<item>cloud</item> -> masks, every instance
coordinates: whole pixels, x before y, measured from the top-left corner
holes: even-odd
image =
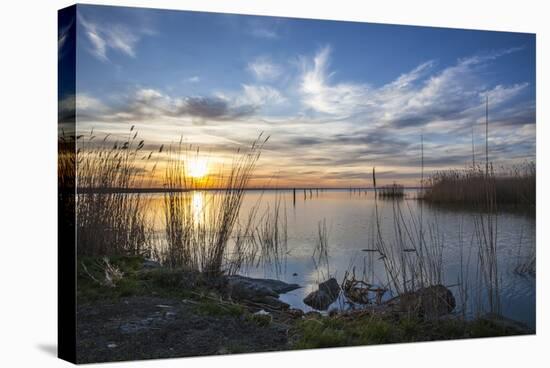
[[[107,107],[98,99],[89,95],[84,93],[67,96],[59,101],[58,106],[58,118],[60,122],[74,122],[76,118],[81,119],[85,119],[90,116],[94,116],[100,113],[108,111]]]
[[[328,46],[324,46],[315,56],[311,62],[303,59],[303,72],[300,83],[300,89],[303,99],[303,104],[307,107],[317,112],[342,116],[349,115],[352,111],[362,108],[367,104],[369,91],[368,87],[364,85],[352,83],[337,83],[331,84],[330,80],[333,74],[328,72],[329,62],[329,56],[332,49]]]
[[[271,17],[251,17],[246,20],[244,27],[245,31],[251,36],[265,40],[272,41],[278,40],[281,36],[281,31],[284,31],[283,27],[285,20],[281,18]]]
[[[336,72],[330,70],[331,46],[324,46],[311,58],[302,58],[302,72],[300,78],[299,89],[302,105],[311,112],[339,119],[361,120],[376,125],[404,129],[446,125],[448,129],[468,125],[484,117],[484,100],[488,94],[492,109],[500,109],[502,105],[513,100],[528,88],[528,83],[488,87],[483,74],[489,63],[501,57],[520,50],[516,48],[495,51],[460,59],[454,64],[434,72],[437,62],[433,60],[429,60],[400,75],[395,79],[377,88],[361,83],[341,81],[335,81]]]
[[[251,85],[243,84],[242,86],[244,91],[242,97],[241,97],[243,104],[251,104],[260,107],[266,105],[275,105],[283,103],[285,99],[281,93],[276,89],[272,87],[263,85]]]
[[[200,77],[198,76],[192,76],[186,79],[186,81],[190,83],[196,83],[200,82]]]
[[[140,40],[142,35],[146,34],[149,35],[153,33],[150,30],[144,29],[140,31],[132,31],[127,26],[120,24],[100,24],[85,18],[79,13],[78,19],[84,33],[90,44],[89,51],[98,59],[104,62],[109,61],[109,51],[115,51],[121,53],[133,58],[136,56],[136,48],[137,44]]]
[[[256,80],[248,83],[240,82],[233,90],[213,91],[204,95],[180,95],[153,88],[139,88],[117,101],[85,95],[79,96],[79,119],[107,123],[111,130],[122,129],[119,122],[144,122],[156,140],[181,134],[181,128],[193,124],[185,133],[190,141],[223,157],[229,157],[236,146],[247,146],[261,131],[272,137],[262,157],[269,161],[269,169],[258,173],[259,177],[271,178],[274,171],[284,173],[284,178],[300,186],[326,179],[330,185],[341,185],[343,179],[361,183],[369,179],[373,164],[389,180],[399,179],[415,184],[419,174],[420,156],[420,134],[424,135],[426,176],[431,170],[462,167],[472,159],[471,134],[473,128],[475,136],[475,154],[480,157],[484,151],[485,96],[489,95],[490,119],[490,152],[501,164],[532,158],[535,154],[535,101],[526,94],[534,88],[527,83],[494,83],[487,72],[495,60],[516,51],[510,49],[462,58],[451,64],[442,66],[437,60],[426,60],[378,85],[342,80],[331,64],[332,48],[326,45],[308,57],[302,56],[297,68],[281,71],[282,80],[270,73],[270,66],[257,67],[263,64],[274,64],[267,58],[256,58],[247,67]]]
[[[248,99],[232,99],[222,96],[194,96],[174,97],[155,89],[147,88],[141,88],[131,94],[115,107],[105,105],[98,100],[85,94],[78,94],[76,104],[79,117],[87,121],[120,122],[169,120],[174,119],[190,118],[193,122],[222,121],[246,118],[254,114],[258,107],[255,102],[260,102],[260,98],[268,98],[270,91],[266,89],[264,97],[260,91],[256,97],[257,101],[252,101]],[[60,101],[61,105],[71,106],[71,101]]]
[[[247,67],[248,71],[252,73],[254,77],[261,81],[274,80],[278,78],[282,73],[282,68],[278,65],[269,60],[267,57],[260,57],[255,60],[249,63]]]

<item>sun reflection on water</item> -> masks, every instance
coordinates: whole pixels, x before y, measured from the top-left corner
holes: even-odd
[[[196,225],[197,224],[201,224],[204,220],[204,193],[199,191],[194,191],[192,194],[192,203],[193,219]]]

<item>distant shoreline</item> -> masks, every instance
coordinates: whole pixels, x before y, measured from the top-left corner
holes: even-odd
[[[77,188],[77,193],[81,194],[82,193],[158,193],[181,192],[204,191],[223,191],[228,189],[226,188],[208,188],[186,189],[179,189],[151,188]],[[295,188],[289,187],[283,188],[246,188],[245,191],[294,191],[292,190],[301,191],[373,191],[376,189],[372,187],[332,187],[328,188],[324,187],[315,188],[311,187],[297,187]],[[412,187],[404,187],[405,190],[418,190],[422,189],[421,187]],[[428,187],[424,187],[425,190]]]

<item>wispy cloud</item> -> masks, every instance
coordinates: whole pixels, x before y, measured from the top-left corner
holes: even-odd
[[[275,40],[279,38],[279,34],[278,30],[281,20],[277,18],[268,19],[263,17],[261,20],[255,19],[249,21],[248,24],[249,33],[256,38],[260,38],[270,40]]]
[[[200,82],[200,77],[198,76],[192,76],[186,79],[186,81],[190,83],[196,83]]]
[[[303,71],[300,83],[300,91],[303,97],[303,104],[307,107],[317,112],[335,115],[349,115],[353,111],[364,107],[368,102],[368,98],[369,90],[367,86],[354,83],[331,83],[331,78],[334,73],[329,72],[329,58],[331,51],[331,47],[327,46],[319,51],[312,60],[302,59]]]
[[[282,68],[278,65],[272,62],[269,58],[265,57],[260,57],[249,63],[248,62],[247,68],[249,72],[253,74],[256,79],[263,81],[270,80],[274,80],[278,78],[282,73]]]
[[[242,84],[243,92],[242,97],[240,97],[244,104],[250,104],[255,105],[259,107],[266,105],[276,105],[284,102],[285,98],[278,90],[272,87],[264,85],[252,85]]]
[[[362,83],[334,81],[336,72],[330,70],[331,47],[325,46],[311,58],[302,58],[303,69],[300,82],[300,89],[303,105],[314,112],[331,116],[338,119],[348,119],[359,118],[377,125],[398,128],[423,127],[432,124],[444,123],[450,126],[460,124],[471,123],[482,117],[485,96],[489,95],[493,108],[513,99],[520,94],[528,87],[528,82],[510,85],[498,85],[490,88],[482,76],[483,71],[491,61],[520,49],[513,48],[460,59],[455,64],[438,71],[433,71],[437,63],[432,60],[424,62],[381,87],[375,88]]]
[[[85,18],[80,13],[79,18],[79,24],[83,27],[83,31],[90,44],[90,52],[98,59],[105,62],[109,60],[109,52],[115,51],[133,58],[136,56],[136,47],[143,34],[153,34],[150,30],[144,29],[141,31],[135,31],[122,24],[101,24]]]

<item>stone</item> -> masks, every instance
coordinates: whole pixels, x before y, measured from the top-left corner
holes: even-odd
[[[433,286],[425,287],[413,292],[404,293],[394,300],[389,302],[389,304],[394,304],[397,311],[408,313],[412,313],[423,317],[434,318],[449,314],[453,311],[456,305],[455,299],[451,291],[443,285],[435,285]]]
[[[260,298],[256,298],[250,301],[257,303],[262,304],[276,310],[288,310],[290,306],[286,303],[282,301],[277,297],[271,296],[265,296]]]
[[[252,301],[267,297],[272,297],[277,298],[279,294],[288,292],[300,288],[300,286],[296,284],[289,284],[279,280],[265,279],[258,279],[236,275],[227,277],[227,286],[231,297],[238,300],[250,300]]]
[[[335,278],[332,278],[320,284],[318,290],[312,292],[305,297],[303,301],[306,305],[318,310],[326,310],[338,297],[340,293],[340,287],[338,283]]]
[[[332,297],[337,298],[340,292],[340,286],[335,278],[330,278],[330,279],[320,284],[319,285],[319,290],[324,292],[328,294],[328,295]]]

